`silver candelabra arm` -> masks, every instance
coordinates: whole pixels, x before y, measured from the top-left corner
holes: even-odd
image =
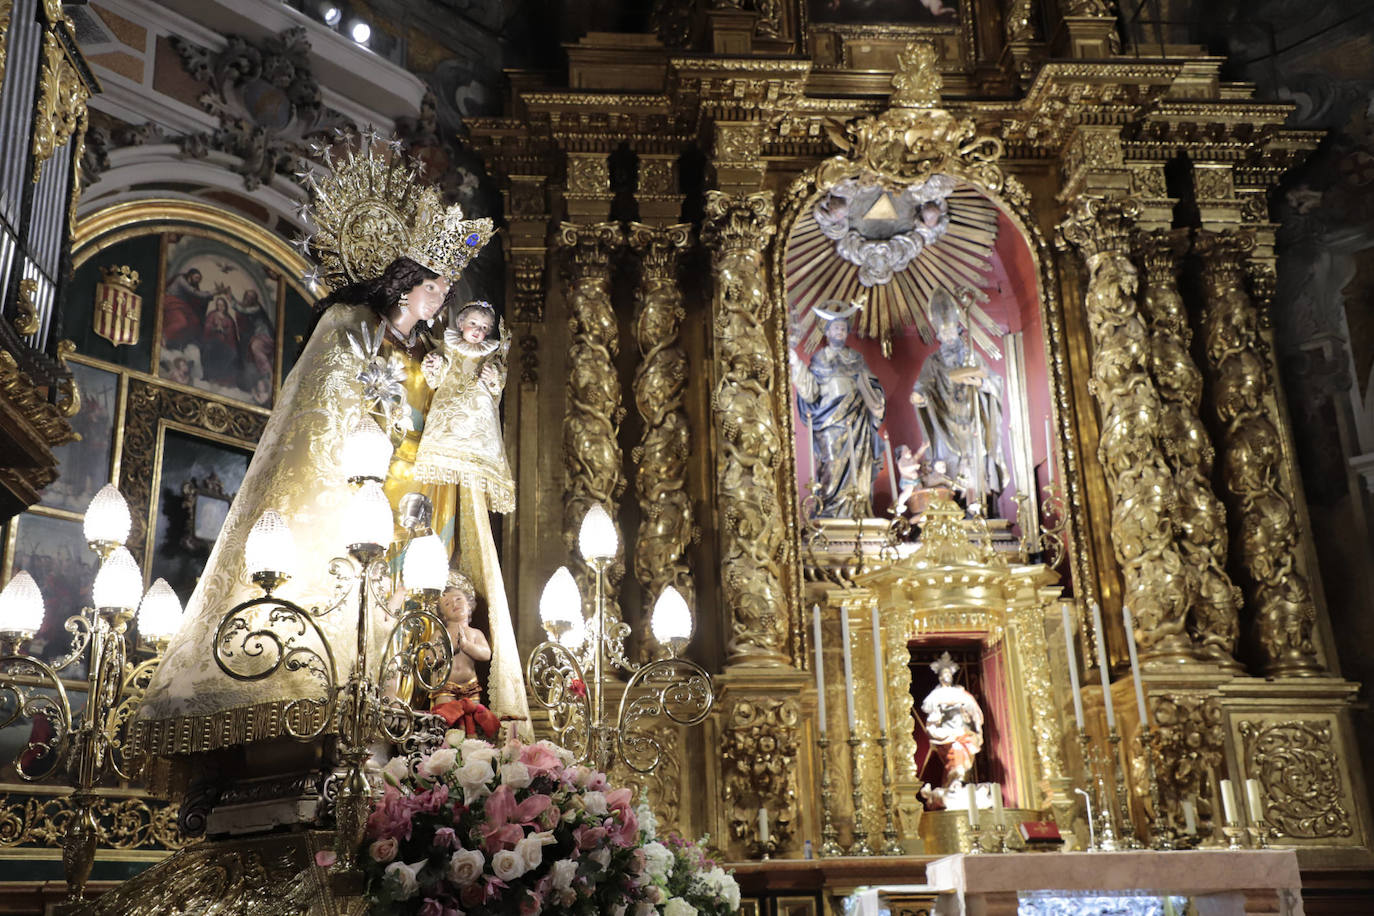
[[[425,609],[412,609],[404,614],[391,630],[382,653],[383,664],[380,674],[380,683],[385,686],[408,675],[425,691],[433,692],[443,688],[452,665],[454,650],[443,621],[432,611]]]
[[[41,719],[48,723],[52,733],[44,734],[42,729],[32,729],[29,740],[20,748],[14,759],[15,768],[22,779],[30,781],[41,779],[55,771],[65,760],[72,730],[72,712],[67,693],[55,668],[33,657],[17,654],[0,655],[0,731],[24,720],[35,721]]]
[[[359,567],[350,557],[332,557],[327,570],[334,580],[327,605],[312,605],[309,610],[310,616],[321,617],[340,610],[351,597],[359,575]]]
[[[530,689],[530,698],[547,711],[556,742],[572,751],[580,758],[584,758],[592,746],[590,733],[592,718],[588,687],[579,659],[562,644],[546,640],[532,651],[527,662],[526,676]]]
[[[712,708],[715,697],[710,677],[704,669],[689,660],[672,657],[647,663],[638,669],[628,683],[622,696],[617,716],[619,755],[628,767],[642,773],[652,772],[659,764],[664,749],[648,724],[663,717],[682,725],[694,725],[704,720]],[[638,693],[637,688],[648,689],[646,693]]]
[[[130,749],[128,728],[143,699],[148,686],[162,659],[160,653],[154,657],[146,660],[131,668],[123,679],[119,702],[109,713],[105,730],[109,740],[110,764],[120,778],[127,780],[135,778],[138,767],[128,753]]]
[[[68,654],[50,663],[51,668],[55,671],[63,671],[77,661],[84,658],[91,638],[91,615],[95,614],[94,609],[86,608],[81,613],[73,615],[65,621],[64,628],[71,636],[71,648]]]
[[[247,682],[264,680],[284,670],[290,673],[302,672],[320,682],[320,697],[297,697],[287,704],[283,718],[285,731],[297,740],[310,741],[322,734],[332,720],[337,702],[337,667],[328,638],[312,614],[294,603],[280,598],[266,596],[241,603],[228,611],[221,619],[216,632],[213,655],[219,668],[233,680]],[[301,730],[297,723],[313,720],[317,723],[313,729]]]

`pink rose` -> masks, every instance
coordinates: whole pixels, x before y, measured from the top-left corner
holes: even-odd
[[[440,827],[435,832],[433,843],[436,848],[443,849],[454,849],[458,847],[459,843],[454,829],[450,827]]]
[[[591,827],[584,825],[577,827],[574,831],[574,839],[578,848],[584,850],[593,849],[604,842],[608,834],[604,827]]]
[[[369,854],[374,861],[384,864],[392,861],[398,853],[398,841],[393,837],[384,837],[373,842],[369,847]]]
[[[560,762],[556,754],[545,744],[534,744],[522,748],[519,761],[528,768],[532,776],[554,773],[559,767]]]

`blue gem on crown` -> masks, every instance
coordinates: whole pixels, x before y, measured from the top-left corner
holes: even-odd
[[[480,238],[479,234],[474,232],[466,237],[465,242],[469,247],[474,247],[480,242]]]

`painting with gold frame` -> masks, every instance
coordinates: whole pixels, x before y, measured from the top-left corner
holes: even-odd
[[[111,480],[116,436],[121,413],[120,374],[72,358],[69,364],[80,394],[80,408],[70,422],[80,438],[53,449],[60,471],[58,478],[43,491],[39,501],[42,506],[82,514],[98,489]]]
[[[70,637],[63,628],[66,619],[91,604],[91,589],[99,562],[85,540],[82,522],[79,518],[60,517],[40,511],[24,512],[10,521],[7,533],[3,577],[6,582],[19,570],[29,571],[42,593],[45,612],[42,625],[29,646],[29,651],[37,657],[49,660],[63,656],[70,648]],[[85,676],[73,668],[63,673],[69,676]]]

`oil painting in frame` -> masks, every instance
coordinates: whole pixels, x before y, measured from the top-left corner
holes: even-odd
[[[120,377],[118,373],[73,359],[68,362],[80,393],[80,408],[70,423],[81,438],[53,449],[59,471],[58,478],[41,493],[40,506],[81,514],[100,487],[112,480],[120,406]]]

